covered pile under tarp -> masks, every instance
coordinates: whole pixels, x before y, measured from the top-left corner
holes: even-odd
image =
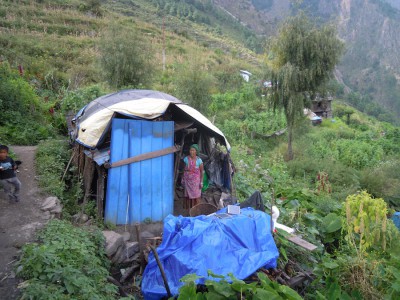
[[[103,96],[96,99],[91,102],[79,111],[73,120],[75,123],[75,129],[72,134],[74,140],[86,147],[92,149],[98,148],[110,128],[112,118],[119,115],[129,118],[147,120],[154,120],[159,117],[164,115],[168,109],[174,109],[189,120],[192,120],[199,123],[212,132],[215,136],[220,138],[229,151],[230,146],[223,133],[198,111],[174,97],[161,92],[149,90],[124,90],[119,92]]]
[[[166,275],[172,295],[177,295],[183,283],[179,281],[184,275],[193,273],[203,277],[197,283],[204,283],[205,279],[218,280],[214,278],[208,278],[206,271],[210,270],[215,274],[227,276],[231,272],[237,279],[245,279],[262,267],[267,268],[276,268],[279,253],[272,236],[270,225],[270,216],[263,212],[248,208],[243,208],[240,215],[228,215],[221,210],[216,215],[192,217],[177,217],[170,215],[164,220],[164,228],[162,244],[157,249],[158,254]],[[161,274],[154,256],[150,254],[148,264],[143,274],[142,287],[142,292],[146,300],[159,299],[167,295]]]

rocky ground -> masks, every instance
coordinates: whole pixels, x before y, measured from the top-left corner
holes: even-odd
[[[0,299],[9,300],[18,299],[20,296],[17,286],[20,280],[16,278],[14,273],[15,263],[18,259],[21,247],[26,243],[34,241],[36,230],[40,228],[46,223],[49,216],[40,211],[40,207],[46,196],[41,193],[37,185],[34,164],[34,158],[36,147],[32,146],[11,146],[10,149],[16,154],[17,158],[23,162],[19,169],[18,177],[22,184],[21,197],[21,201],[17,203],[13,202],[9,202],[1,188],[0,191]]]

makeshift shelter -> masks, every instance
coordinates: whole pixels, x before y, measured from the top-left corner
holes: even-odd
[[[209,195],[205,191],[203,201],[217,206],[221,192],[230,193],[233,169],[229,155],[230,146],[223,133],[198,111],[172,96],[161,92],[146,90],[125,90],[97,98],[81,109],[70,122],[70,135],[75,144],[75,162],[83,176],[85,193],[84,201],[94,197],[97,201],[98,213],[101,217],[104,211],[105,221],[117,224],[131,224],[145,220],[162,221],[168,214],[173,214],[183,197],[183,193],[180,184],[182,157],[187,154],[191,144],[196,143],[201,147],[199,155],[203,160],[209,183]]]

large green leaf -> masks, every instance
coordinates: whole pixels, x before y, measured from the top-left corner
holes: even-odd
[[[190,282],[194,282],[198,279],[202,278],[202,277],[197,275],[194,273],[189,273],[191,274],[187,274],[180,279],[181,282],[185,282],[186,283]]]
[[[322,219],[323,230],[327,233],[331,233],[341,229],[342,225],[342,221],[340,217],[334,213],[331,213]]]
[[[331,269],[335,269],[340,266],[335,262],[331,261],[328,262],[323,262],[323,266],[326,268]]]
[[[218,282],[210,280],[207,280],[205,283],[209,291],[209,295],[210,294],[220,295],[226,298],[228,298],[234,296],[235,296],[235,292],[236,291],[232,290],[231,286],[227,281],[223,280],[222,280]]]
[[[279,296],[277,292],[266,290],[258,288],[256,291],[256,292],[253,297],[254,300],[266,300],[264,299],[273,300],[282,300],[284,299],[280,296]]]
[[[330,284],[327,285],[328,288],[327,293],[327,298],[330,300],[337,300],[341,299],[341,289],[337,281],[336,280]]]
[[[284,294],[284,298],[288,300],[302,300],[302,297],[295,291],[289,287],[284,285],[281,285],[280,287],[280,291],[281,295],[282,293]]]

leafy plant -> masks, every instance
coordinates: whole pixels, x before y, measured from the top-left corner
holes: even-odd
[[[218,275],[208,270],[208,276],[212,277],[216,280],[206,280],[205,283],[206,291],[202,292],[197,290],[196,280],[203,278],[193,274],[188,274],[181,278],[181,281],[185,283],[179,290],[179,294],[178,299],[196,299],[200,300],[207,299],[229,299],[236,300],[239,296],[240,299],[259,300],[264,299],[301,300],[302,298],[292,289],[287,286],[279,284],[271,280],[262,272],[257,273],[259,282],[247,283],[234,277],[233,274],[228,274],[227,278],[224,276]]]
[[[22,256],[18,264],[18,275],[27,280],[24,285],[22,299],[111,299],[116,296],[117,287],[107,282],[109,263],[105,256],[104,243],[104,237],[100,231],[91,232],[74,226],[65,221],[51,220],[39,235],[40,244],[36,243],[28,244],[23,247]]]
[[[348,242],[358,248],[362,253],[372,247],[379,247],[385,252],[387,240],[387,205],[384,200],[380,198],[374,200],[367,192],[363,191],[361,193],[354,195],[349,195],[346,200],[345,211],[346,220],[344,226],[346,233],[346,238]]]
[[[64,216],[72,215],[79,211],[78,202],[82,195],[81,180],[80,178],[73,175],[72,170],[73,169],[68,163],[71,155],[67,141],[61,139],[59,140],[46,140],[39,143],[36,155],[36,170],[39,177],[39,186],[47,193],[58,197],[61,201],[63,205],[63,212]]]

